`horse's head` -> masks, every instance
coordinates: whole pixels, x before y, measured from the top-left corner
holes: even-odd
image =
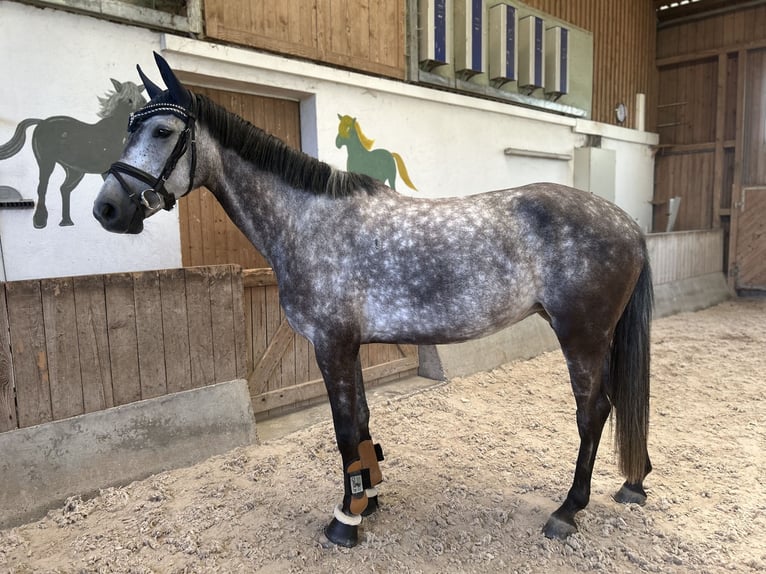
[[[337,114],[340,121],[338,129],[338,134],[336,138],[336,147],[340,148],[343,145],[347,145],[352,138],[352,134],[355,134],[359,141],[365,149],[370,150],[374,142],[375,141],[366,137],[363,133],[356,119],[350,116]]]
[[[125,148],[119,160],[111,166],[101,190],[94,203],[93,214],[106,230],[121,233],[140,233],[143,229],[143,220],[161,209],[171,210],[177,199],[193,189],[196,163],[194,97],[179,81],[165,60],[155,52],[158,67],[168,89],[164,90],[154,84],[137,68],[151,101],[130,116],[128,128],[129,134]]]
[[[124,112],[125,116],[132,112],[137,110],[144,106],[147,102],[141,93],[146,89],[130,81],[120,82],[114,79],[110,79],[115,89],[106,93],[103,97],[98,97],[100,106],[99,117],[104,118],[115,115],[119,115]]]

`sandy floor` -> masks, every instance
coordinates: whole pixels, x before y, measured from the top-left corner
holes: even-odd
[[[374,436],[386,449],[380,512],[364,522],[360,545],[352,550],[322,547],[317,541],[340,491],[340,465],[329,421],[262,445],[239,449],[187,469],[164,473],[123,488],[105,490],[92,501],[73,499],[41,521],[0,533],[0,572],[144,573],[421,572],[764,572],[766,562],[766,299],[730,302],[705,311],[658,320],[654,324],[652,415],[650,448],[655,470],[646,481],[650,497],[646,507],[618,505],[609,498],[622,482],[615,467],[608,429],[597,462],[590,506],[578,515],[580,530],[565,543],[544,539],[539,529],[569,489],[577,446],[574,406],[561,354],[553,353],[453,382],[432,390],[378,405],[373,411]]]

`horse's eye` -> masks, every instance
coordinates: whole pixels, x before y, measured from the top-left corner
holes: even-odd
[[[170,129],[163,127],[157,127],[154,131],[153,136],[157,138],[165,138],[169,137],[172,133]]]

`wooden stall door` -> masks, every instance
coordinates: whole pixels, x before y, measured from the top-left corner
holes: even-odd
[[[736,216],[736,247],[735,276],[735,287],[739,290],[759,290],[766,291],[766,187],[748,187],[743,189],[740,209]]]
[[[766,290],[766,47],[739,54],[743,61],[741,66],[747,78],[742,88],[744,114],[740,116],[739,137],[742,142],[741,173],[734,187],[734,201],[732,212],[732,244],[730,252],[734,263],[732,276],[735,288],[739,290]]]
[[[255,412],[274,412],[279,409],[289,409],[325,395],[324,387],[311,344],[291,329],[280,306],[277,283],[267,262],[231,221],[210,192],[201,187],[179,202],[181,229],[182,257],[184,266],[191,266],[233,263],[245,268],[243,301],[245,313],[248,377]],[[300,150],[299,102],[199,87],[194,87],[195,91],[204,95]],[[417,346],[371,344],[363,346],[360,352],[366,386],[417,373],[418,364]]]

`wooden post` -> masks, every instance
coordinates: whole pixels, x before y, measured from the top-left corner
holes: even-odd
[[[733,289],[736,287],[736,271],[738,218],[741,206],[742,172],[744,165],[744,140],[747,96],[746,92],[747,82],[746,76],[747,70],[747,50],[741,48],[737,55],[738,72],[737,81],[737,97],[735,148],[734,173],[732,188],[731,211],[731,220],[729,242],[729,263],[727,273],[729,287]]]
[[[18,427],[16,407],[14,377],[12,359],[10,349],[10,338],[5,290],[5,285],[0,282],[0,432],[14,429]]]

